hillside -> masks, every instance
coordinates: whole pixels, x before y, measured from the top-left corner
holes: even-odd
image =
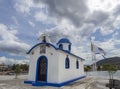
[[[103,59],[97,62],[97,65],[110,64],[120,64],[120,57],[113,57],[109,58]]]

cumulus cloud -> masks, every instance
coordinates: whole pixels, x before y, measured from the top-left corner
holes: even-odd
[[[57,26],[62,24],[64,20],[70,21],[69,22],[69,24],[75,26],[77,30],[79,29],[79,32],[84,34],[88,35],[88,32],[93,32],[98,28],[102,28],[101,31],[101,32],[103,35],[107,35],[113,32],[112,30],[115,29],[114,22],[115,17],[110,11],[108,12],[105,10],[101,9],[96,10],[96,8],[94,11],[90,12],[90,4],[87,3],[89,2],[93,2],[89,0],[86,1],[82,0],[59,0],[30,0],[30,2],[27,2],[26,0],[18,2],[16,2],[20,4],[17,5],[21,5],[21,7],[25,8],[25,7],[30,9],[26,10],[30,12],[30,11],[32,7],[40,9],[40,6],[45,6],[43,7],[47,12],[48,13],[44,13],[44,11],[36,11],[34,17],[36,20],[37,21],[45,22],[46,24],[51,23],[57,25]],[[89,27],[91,24],[94,25],[94,28],[91,28],[94,30],[87,31],[86,34],[83,28],[81,31],[80,27],[81,29],[85,24],[86,28],[89,28],[88,30],[90,29]],[[105,4],[104,8],[106,9],[107,7],[105,7],[107,5],[110,3],[104,2]],[[115,6],[116,5],[110,4],[114,7],[115,9]],[[114,12],[119,12],[117,10]],[[120,7],[118,6],[116,7],[116,8]],[[52,18],[53,20],[51,20],[51,16]],[[101,1],[100,3],[102,3]],[[99,4],[98,2],[97,4]],[[29,5],[26,5],[27,4]]]
[[[112,38],[116,38],[116,40],[119,35],[119,32],[115,32],[112,36]]]
[[[120,1],[118,0],[113,0],[115,1],[111,0],[88,0],[88,3],[87,1],[89,9],[92,11],[96,10],[100,10],[108,12],[112,12],[110,11],[116,7],[116,5],[120,4]]]
[[[120,51],[119,53],[120,47],[119,49],[120,41],[120,40],[116,39],[115,34],[113,37],[108,40],[104,41],[100,42],[102,41],[95,41],[95,45],[96,43],[98,47],[100,47],[105,50],[106,54],[106,58],[107,57],[120,56]]]
[[[37,12],[37,14],[36,12],[34,17],[36,20],[37,21],[45,22],[47,19],[47,15],[45,13],[41,12]]]
[[[14,7],[16,10],[17,11],[24,14],[27,14],[25,13],[30,14],[30,12],[32,8],[44,8],[45,6],[45,5],[41,3],[43,2],[41,2],[34,4],[34,1],[32,0],[18,0],[20,1],[15,1],[15,3]]]
[[[0,24],[0,39],[1,37],[0,44],[0,51],[3,52],[7,52],[17,54],[24,54],[26,51],[26,49],[27,51],[30,46],[27,44],[19,40],[19,38],[15,35],[17,34],[17,30],[13,30],[9,29],[10,28],[3,24]]]
[[[47,19],[52,17],[54,17],[56,20],[53,21],[57,21],[57,25],[59,25],[64,19],[70,21],[74,26],[77,27],[77,29],[83,26],[83,25],[86,24],[86,28],[89,28],[89,24],[94,24],[94,27],[93,30],[97,28],[102,28],[101,31],[103,35],[106,35],[109,34],[113,32],[111,30],[115,29],[115,28],[113,24],[115,20],[114,19],[117,18],[114,16],[115,14],[112,13],[118,13],[119,11],[119,5],[118,5],[118,2],[115,0],[115,2],[113,3],[113,1],[108,2],[108,1],[101,2],[100,0],[98,0],[95,3],[91,0],[84,1],[84,0],[29,0],[29,2],[25,0],[22,0],[17,2],[17,1],[15,6],[18,5],[19,8],[19,11],[21,11],[21,12],[30,12],[31,8],[37,8],[40,9],[41,6],[43,6],[44,9],[47,9],[48,13],[43,13],[43,11],[39,11],[38,12],[36,11],[36,14],[34,16],[35,19],[36,19],[36,21],[49,22],[50,19]],[[91,13],[90,10],[91,8],[89,7],[90,5],[93,6],[93,8],[92,9],[94,10]],[[106,10],[109,10],[107,9],[110,5],[112,7],[108,13]],[[99,9],[100,7],[99,5],[103,4],[103,8],[105,8],[105,10],[104,9]],[[20,7],[24,8],[24,9],[20,9]],[[118,6],[115,8],[116,5],[116,3]],[[79,31],[84,31],[84,29]],[[93,9],[93,8],[97,8],[97,9]],[[115,8],[115,11],[114,11],[114,8]],[[99,6],[98,8],[96,7]],[[106,8],[105,6],[107,6]],[[54,22],[51,22],[54,23]]]
[[[45,30],[43,33],[40,29],[39,34],[44,33],[44,32],[49,34],[51,37],[52,42],[56,43],[60,38],[65,37],[70,39],[73,44],[73,49],[74,53],[77,53],[81,56],[87,58],[85,54],[90,54],[90,42],[89,40],[93,33],[96,32],[97,29],[100,29],[100,35],[101,33],[104,37],[109,35],[110,34],[115,34],[113,33],[117,30],[116,29],[120,28],[120,21],[119,10],[120,6],[118,2],[118,0],[115,0],[114,2],[111,0],[107,1],[107,0],[102,2],[101,0],[95,0],[97,1],[89,0],[45,0],[29,0],[29,2],[26,0],[21,0],[17,2],[16,2],[15,6],[18,11],[22,13],[30,13],[32,7],[32,9],[37,9],[33,15],[33,16],[37,22],[42,22],[46,24],[47,27],[48,23],[48,22],[55,25],[53,27],[45,29]],[[102,42],[100,41],[96,41],[96,44],[104,49],[108,52],[107,56],[112,56],[116,55],[112,52],[114,52],[118,53],[117,49],[115,46],[115,44],[119,43],[117,39],[115,38],[110,38]],[[12,39],[14,39],[18,40],[18,38],[15,38],[13,35]],[[42,6],[43,7],[43,11],[39,10]],[[46,10],[47,12],[48,13],[44,13],[44,10]],[[32,27],[32,23],[30,22],[29,23]],[[97,35],[95,38],[97,39]]]
[[[18,40],[18,38],[14,35],[17,34],[17,30],[11,30],[10,31],[6,25],[2,24],[0,24],[0,28],[1,32],[0,33],[0,37],[4,40]],[[9,30],[9,32],[7,31]]]
[[[108,27],[101,27],[100,31],[102,35],[106,35],[110,34],[114,32],[114,30],[113,30]]]
[[[79,0],[64,0],[66,1],[62,0],[44,0],[42,1],[38,0],[34,0],[35,3],[43,2],[43,3],[48,6],[47,7],[49,14],[48,16],[49,18],[54,17],[56,22],[56,24],[55,25],[60,27],[61,30],[64,31],[64,29],[68,30],[68,29],[72,29],[70,27],[66,26],[66,24],[65,22],[64,27],[62,30],[60,26],[63,24],[64,20],[66,20],[68,22],[67,25],[71,25],[74,26],[74,30],[72,30],[72,33],[75,35],[77,35],[73,33],[79,32],[77,33],[81,33],[79,34],[78,35],[82,37],[90,36],[88,35],[96,31],[96,29],[100,28],[101,32],[101,34],[106,35],[113,33],[116,28],[116,26],[114,26],[115,23],[118,23],[118,21],[116,22],[116,17],[114,16],[112,11],[110,12],[106,12],[105,10],[101,9],[95,10],[91,12],[90,11],[90,7],[89,9],[87,5],[87,1]],[[47,16],[45,15],[41,17],[45,17],[46,20]],[[62,31],[58,31],[59,29],[56,31],[60,32]],[[38,18],[38,16],[37,15],[37,20]],[[113,7],[115,7],[114,4]],[[41,19],[39,19],[39,20],[43,20]],[[67,29],[65,29],[67,28],[65,27],[69,28]],[[78,3],[73,3],[76,2]],[[39,15],[40,17],[41,15]],[[75,31],[76,30],[78,31]]]
[[[4,64],[3,63],[8,65],[19,64],[28,64],[29,62],[30,61],[25,59],[23,60],[17,60],[10,58],[8,58],[4,56],[0,57],[0,64]]]
[[[34,23],[31,21],[28,22],[30,26],[35,27],[35,23]]]
[[[109,13],[102,11],[98,11],[100,10],[96,11],[93,11],[93,13],[89,15],[86,19],[86,22],[91,23],[92,23],[98,26],[104,23],[109,17]]]
[[[113,14],[116,16],[120,15],[120,2],[113,10]]]
[[[79,26],[81,25],[88,11],[88,9],[85,2],[87,1],[81,0],[59,0],[61,1],[57,0],[42,0],[42,1],[46,6],[47,4],[49,14],[54,17],[55,17],[60,20],[65,18],[72,22],[74,25]],[[34,0],[35,2],[36,3],[37,3],[41,0]]]
[[[22,0],[18,1],[15,5],[15,9],[20,12],[23,13],[29,13],[30,11],[30,9],[33,5],[33,1],[31,0]]]

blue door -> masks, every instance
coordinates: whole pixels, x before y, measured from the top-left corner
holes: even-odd
[[[37,79],[38,77],[37,81],[46,82],[47,80],[47,58],[43,56],[39,58],[37,65],[38,69],[37,67],[37,77],[38,75]]]

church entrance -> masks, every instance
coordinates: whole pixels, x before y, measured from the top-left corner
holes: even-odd
[[[38,60],[38,79],[37,80],[42,82],[46,82],[47,80],[47,61],[46,57],[43,56],[39,58],[41,59]]]

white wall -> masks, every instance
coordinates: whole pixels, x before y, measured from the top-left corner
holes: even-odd
[[[39,54],[40,52],[38,48],[40,47],[35,47],[37,48],[33,48],[35,49],[31,51],[34,51],[34,55],[33,56],[30,52],[29,56],[30,54],[30,60],[29,69],[29,73],[28,80],[35,81],[36,71],[36,66],[38,57],[39,59]]]
[[[65,61],[67,54],[63,54],[65,53],[61,51],[60,53],[59,51],[59,83],[71,80],[77,78],[81,76],[84,76],[83,63],[80,58],[78,61],[79,61],[79,69],[76,69],[76,62],[77,58],[68,54],[69,56],[70,64],[70,68],[68,69],[65,68]]]
[[[54,50],[54,48],[50,46],[51,47],[46,47],[46,53],[44,54],[40,54],[40,47],[38,46],[31,51],[34,51],[34,55],[33,56],[30,52],[30,60],[29,73],[28,80],[35,81],[36,71],[36,67],[37,61],[40,56],[46,56],[48,60],[48,69],[47,74],[48,72],[47,78],[47,82],[54,83],[58,82],[58,72],[59,74],[58,70],[59,72],[58,67],[58,62],[59,64],[58,60],[58,56],[59,57],[57,52],[55,48]]]
[[[69,50],[68,46],[69,48],[69,43],[59,43],[63,45],[63,50]],[[59,47],[59,44],[58,45]]]
[[[59,75],[58,64],[59,64],[58,59],[59,56],[56,50],[52,47],[48,48],[47,50],[48,64],[48,82],[50,83],[54,83],[58,82],[58,73]],[[53,55],[51,55],[52,52]]]
[[[48,69],[47,82],[52,83],[59,83],[63,82],[79,77],[84,75],[83,64],[84,63],[80,60],[78,60],[79,62],[79,67],[80,65],[79,69],[76,69],[76,62],[77,58],[68,54],[67,54],[64,52],[60,50],[56,50],[55,48],[51,47],[51,46],[46,48],[46,54],[40,54],[40,47],[38,46],[31,51],[34,51],[34,55],[33,56],[30,52],[29,56],[30,54],[30,60],[29,73],[28,80],[33,81],[35,81],[36,71],[36,67],[37,61],[39,57],[44,55],[45,56],[47,57],[48,61]],[[68,69],[65,68],[65,60],[67,55],[69,55],[70,63],[70,68]]]
[[[65,50],[69,50],[68,46],[69,48],[69,43],[62,43],[63,45],[63,49]]]

